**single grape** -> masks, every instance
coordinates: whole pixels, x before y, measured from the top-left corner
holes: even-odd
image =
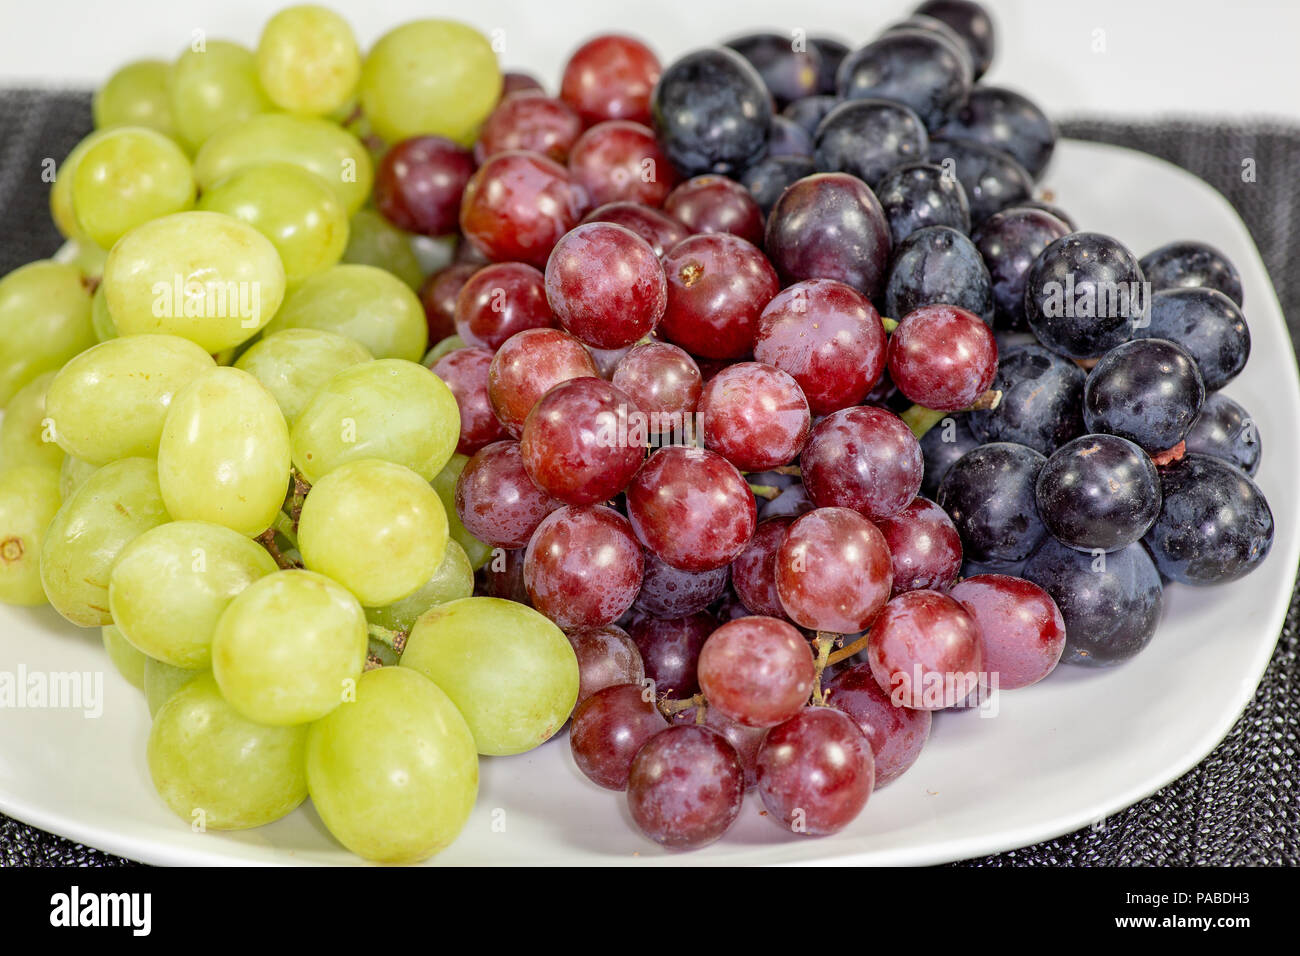
[[[739,53],[755,67],[779,108],[788,103],[816,93],[822,65],[821,51],[812,43],[795,44],[789,36],[776,33],[755,33],[736,38],[727,42],[725,46]]]
[[[644,416],[649,434],[682,433],[694,425],[693,420],[702,391],[702,376],[698,365],[683,349],[669,343],[653,341],[633,347],[618,360],[611,377],[612,385],[627,395]]]
[[[899,776],[914,764],[930,734],[933,717],[930,711],[907,708],[895,705],[877,683],[868,663],[859,663],[832,677],[824,686],[826,701],[830,706],[851,718],[868,740],[874,757],[874,790],[883,786]]]
[[[974,67],[974,77],[977,81],[992,63],[996,49],[993,22],[987,10],[980,4],[971,0],[927,0],[916,8],[915,14],[937,19],[947,26],[964,41],[971,56]]]
[[[566,506],[550,514],[539,524],[528,545],[524,563],[524,580],[532,605],[563,628],[596,627],[614,623],[631,607],[640,589],[644,568],[641,549],[626,519],[611,508]]]
[[[759,750],[756,762],[758,790],[764,805],[775,822],[796,834],[819,836],[837,832],[853,821],[865,806],[874,787],[875,770],[871,744],[854,720],[832,707],[805,708],[790,719],[770,730]]]
[[[914,590],[890,599],[872,626],[868,648],[869,664],[879,686],[895,705],[927,710],[943,709],[961,704],[976,687],[985,669],[980,630],[976,619],[953,598],[934,590]]]
[[[1053,453],[1041,468],[1036,483],[1037,510],[1046,528],[1059,542],[1092,553],[1116,551],[1142,538],[1161,510],[1161,483],[1154,463],[1142,449],[1128,440],[1111,435],[1095,434],[1076,438]]]
[[[1173,448],[1184,440],[1199,415],[1205,398],[1205,387],[1193,356],[1175,342],[1157,338],[1143,338],[1124,343],[1105,354],[1090,373],[1085,384],[1083,409],[1085,425],[1090,431],[1111,433],[1129,439],[1153,455]]]
[[[1030,268],[1038,256],[1049,245],[1074,230],[1053,214],[1020,203],[988,217],[971,233],[971,238],[984,261],[992,281],[992,293],[998,326],[1013,329],[1026,329],[1025,300],[1025,283]]]
[[[1208,393],[1224,387],[1242,371],[1249,357],[1251,342],[1249,329],[1239,307],[1223,293],[1211,288],[1175,288],[1156,293],[1150,298],[1149,324],[1135,329],[1134,337],[1168,339],[1183,347],[1194,359]]]
[[[635,602],[635,609],[659,618],[670,619],[687,616],[704,610],[725,594],[730,572],[728,566],[701,572],[685,571],[672,567],[647,549],[644,553],[644,572],[640,591]]]
[[[528,475],[518,443],[506,440],[489,444],[474,455],[465,465],[456,483],[455,509],[469,534],[495,547],[513,549],[525,547],[544,518],[564,504],[537,487]]]
[[[599,373],[590,354],[578,339],[560,329],[530,329],[512,336],[497,352],[489,371],[489,398],[494,411],[504,427],[513,435],[521,435],[525,419],[541,397],[553,387],[569,380],[584,377],[599,378]]]
[[[0,279],[0,408],[5,407],[20,388],[46,372],[59,369],[71,358],[97,343],[91,320],[91,300],[75,267],[46,260],[40,260],[19,268]]]
[[[949,468],[939,487],[937,501],[949,515],[960,533],[966,557],[977,561],[1021,562],[1033,552],[1046,532],[1037,510],[1035,487],[1046,457],[1032,449],[1009,442],[998,442],[980,446],[967,453]]]
[[[336,13],[317,5],[299,5],[282,10],[270,19],[263,29],[256,51],[257,72],[262,87],[275,105],[290,112],[309,115],[328,114],[344,105],[353,94],[361,72],[361,59],[356,40],[348,23]]]
[[[1185,439],[1186,452],[1199,453],[1222,459],[1240,468],[1249,476],[1253,476],[1258,469],[1262,454],[1262,441],[1256,424],[1244,407],[1220,392],[1208,394],[1196,423]],[[13,403],[6,413],[6,422],[13,409]]]
[[[1036,584],[1017,577],[995,574],[981,574],[959,581],[948,594],[960,603],[975,620],[980,630],[986,672],[997,677],[999,689],[1010,690],[1033,684],[1050,674],[1060,660],[1066,641],[1066,630],[1064,618],[1049,594]]]
[[[1234,264],[1220,251],[1203,242],[1184,240],[1169,243],[1150,252],[1140,260],[1141,270],[1154,291],[1185,287],[1206,287],[1223,293],[1239,306],[1244,302],[1241,278]]]
[[[95,129],[127,126],[146,127],[168,136],[176,137],[176,129],[167,90],[171,64],[161,60],[143,59],[130,62],[115,71],[95,93],[92,104]]]
[[[481,127],[475,149],[475,157],[480,163],[499,153],[512,150],[522,150],[541,154],[563,164],[585,127],[576,111],[561,99],[546,96],[541,90],[516,91],[504,96]]]
[[[997,373],[991,387],[1003,394],[995,409],[974,411],[965,417],[972,432],[983,442],[1008,441],[1028,446],[1045,455],[1049,455],[1062,445],[1084,432],[1082,401],[1086,374],[1077,364],[1041,346],[1035,344],[1016,347],[1000,356]]]
[[[364,346],[352,339],[336,333],[305,328],[288,328],[261,338],[242,354],[233,365],[257,379],[274,397],[287,423],[292,425],[322,387],[337,373],[345,369],[371,361],[372,357]]]
[[[577,708],[598,692],[617,685],[636,685],[639,691],[645,676],[643,663],[638,647],[625,630],[613,624],[596,627],[580,627],[566,632],[578,660],[580,679]]]
[[[525,329],[553,327],[556,323],[548,300],[545,279],[541,271],[527,264],[511,262],[488,265],[476,271],[465,281],[456,297],[453,315],[456,331],[467,344],[485,347],[494,351],[512,336]]]
[[[1008,153],[1036,180],[1041,178],[1054,150],[1058,134],[1055,125],[1034,102],[1014,91],[998,87],[981,85],[972,90],[969,96],[939,131],[947,139],[975,141]]]
[[[55,478],[57,473],[46,464],[7,464],[0,474],[0,601],[6,604],[32,606],[44,604],[47,598],[42,582],[42,553],[50,530],[61,530],[50,525],[63,504]],[[68,540],[65,545],[70,559],[75,560],[77,544]],[[73,576],[77,572],[70,567],[66,569]],[[67,585],[77,587],[69,577]]]
[[[711,379],[700,397],[699,410],[703,420],[705,445],[745,471],[761,471],[791,462],[798,456],[808,437],[811,420],[809,404],[797,382],[791,375],[775,367],[757,362],[745,362],[730,366]]]
[[[824,172],[844,172],[855,176],[874,188],[889,171],[903,164],[923,161],[927,155],[929,140],[923,120],[906,105],[886,99],[854,98],[841,103],[822,119],[815,132],[815,157],[818,169]]]
[[[419,287],[419,297],[425,311],[428,328],[428,342],[436,342],[456,334],[455,309],[459,292],[480,267],[476,264],[464,263],[454,263],[429,275]]]
[[[189,160],[179,146],[166,135],[146,127],[119,127],[107,131],[84,152],[74,170],[71,197],[78,223],[83,233],[102,248],[108,249],[129,230],[150,220],[191,208],[195,201],[196,188]]]
[[[879,177],[874,189],[890,228],[893,245],[897,246],[919,229],[933,225],[948,226],[962,233],[970,233],[970,211],[965,192],[959,180],[944,174],[942,167],[923,161],[928,150],[923,150],[919,161],[895,165]]]
[[[493,549],[468,531],[457,512],[456,495],[456,487],[460,477],[470,460],[466,455],[454,454],[442,471],[433,479],[432,486],[442,502],[448,520],[450,537],[464,549],[468,557],[472,568],[477,569],[483,566],[492,554]]]
[[[727,177],[718,175],[698,175],[678,185],[664,200],[663,210],[683,223],[694,233],[726,233],[737,236],[757,246],[762,244],[764,231],[763,214],[758,204],[746,187]]]
[[[747,726],[772,727],[792,717],[806,705],[815,679],[814,661],[810,647],[800,632],[784,621],[765,617],[745,617],[722,625],[705,641],[698,662],[698,679],[710,707]]]
[[[1032,177],[1011,155],[1000,149],[967,139],[951,139],[932,131],[928,161],[950,171],[961,184],[968,200],[972,225],[976,228],[989,217],[1009,207],[1022,205],[1031,199],[1034,186]]]
[[[731,569],[733,586],[740,601],[751,614],[784,619],[786,613],[779,596],[777,581],[776,555],[794,518],[790,516],[780,516],[761,520],[745,550],[732,562]]]
[[[657,56],[643,43],[634,37],[615,34],[604,34],[587,41],[572,54],[564,67],[560,92],[561,98],[575,109],[586,126],[609,120],[629,120],[641,123],[649,123],[651,94],[662,72]]]
[[[869,626],[889,598],[892,584],[892,568],[889,550],[880,529],[856,512],[843,507],[818,508],[799,517],[789,526],[774,558],[776,588],[781,603],[789,617],[806,628],[840,634],[861,632]]]
[[[586,377],[562,383],[547,393],[526,418],[519,447],[529,476],[543,491],[570,504],[587,505],[609,500],[625,488],[644,460],[643,444],[630,429],[642,415],[626,394],[600,379]]]
[[[910,503],[919,491],[924,463],[919,444],[909,428],[895,415],[883,409],[867,406],[855,406],[838,411],[822,419],[812,431],[801,458],[804,483],[811,498],[820,507],[840,507],[852,509],[872,520],[898,513]]]
[[[655,695],[681,699],[688,698],[699,690],[698,673],[698,661],[703,645],[719,623],[708,613],[698,612],[681,618],[665,619],[646,616],[634,619],[629,628],[629,634],[636,644],[641,655],[646,678],[653,682]]]
[[[586,777],[601,787],[616,791],[626,791],[633,759],[644,744],[670,726],[640,683],[624,682],[597,691],[574,710],[570,733],[570,744],[575,764]]]
[[[891,379],[909,400],[936,410],[955,411],[968,407],[991,386],[997,372],[997,344],[991,329],[976,315],[958,306],[924,305],[905,315],[889,339],[888,366]]]
[[[712,843],[722,836],[740,814],[745,788],[743,767],[735,750],[722,735],[707,727],[678,725],[667,729],[651,738],[637,753],[631,765],[627,792],[628,808],[637,827],[649,838],[670,849],[693,849]]]
[[[961,569],[963,554],[960,535],[945,511],[933,501],[918,496],[902,511],[894,515],[878,519],[875,523],[883,535],[890,555],[893,574],[892,583],[892,597],[909,590],[925,589],[947,591],[957,579]]]
[[[254,54],[238,44],[220,40],[204,41],[198,50],[192,46],[183,52],[171,67],[166,80],[166,87],[171,116],[180,142],[191,153],[197,150],[220,128],[228,124],[238,125],[253,116],[270,110],[273,105],[264,92],[258,78]]]
[[[375,206],[388,221],[407,231],[430,236],[441,236],[456,232],[461,201],[476,164],[470,151],[442,136],[416,136],[397,143],[385,153],[376,170],[374,196]]]
[[[521,261],[542,269],[559,239],[577,224],[587,203],[586,197],[563,166],[539,154],[514,151],[494,155],[482,165],[466,185],[459,215],[460,231],[492,261]]]
[[[972,78],[970,64],[952,44],[930,32],[917,29],[901,29],[886,34],[868,45],[849,54],[838,69],[838,93],[845,100],[876,98],[897,102],[912,108],[930,130],[939,129],[953,110],[966,100],[971,88]]]
[[[914,231],[896,247],[885,292],[887,312],[894,316],[904,316],[921,307],[936,304],[945,304],[974,313],[991,326],[994,313],[991,279],[980,254],[969,238],[957,230],[947,226],[929,226]]]
[[[560,325],[587,345],[605,350],[629,346],[653,331],[663,317],[668,293],[664,268],[649,243],[623,227],[608,223],[589,223],[575,227],[558,241],[548,260],[545,273],[546,297]]]
[[[0,458],[5,469],[19,466],[38,465],[60,470],[66,457],[56,440],[56,432],[47,413],[47,396],[49,388],[58,373],[51,371],[39,376],[15,392],[4,411],[0,424]]]
[[[737,359],[753,351],[759,314],[780,289],[777,274],[761,251],[749,242],[723,232],[689,237],[677,245],[665,257],[663,263],[667,281],[667,304],[660,327],[661,334],[694,355],[709,358]]]
[[[627,201],[619,201],[605,204],[592,211],[582,220],[583,224],[594,222],[607,222],[623,226],[646,240],[661,259],[675,246],[690,235],[690,231],[682,223],[660,210]]]
[[[488,348],[463,348],[448,353],[438,360],[431,370],[445,383],[455,397],[460,415],[460,435],[456,451],[471,456],[483,446],[508,437],[493,413],[488,396],[488,380],[493,354]]]

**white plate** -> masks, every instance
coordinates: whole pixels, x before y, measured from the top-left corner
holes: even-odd
[[[621,795],[595,788],[574,769],[564,735],[528,755],[482,760],[482,787],[475,811],[458,840],[434,862],[453,864],[808,863],[928,864],[1016,848],[1094,824],[1185,773],[1222,739],[1252,696],[1282,627],[1300,551],[1293,477],[1300,471],[1300,383],[1281,310],[1251,238],[1227,201],[1201,181],[1174,166],[1130,150],[1071,141],[1060,145],[1047,185],[1083,227],[1118,235],[1140,254],[1171,239],[1195,237],[1218,245],[1241,269],[1254,350],[1246,373],[1227,389],[1257,420],[1265,449],[1258,479],[1274,510],[1277,529],[1272,555],[1251,577],[1220,589],[1167,588],[1165,618],[1151,646],[1129,664],[1103,672],[1064,667],[1038,686],[1001,695],[998,717],[942,713],[916,766],[877,794],[851,828],[828,839],[795,838],[765,818],[752,793],[737,824],[720,843],[688,855],[667,855],[633,831]],[[156,864],[351,863],[356,860],[332,841],[309,806],[268,827],[241,833],[196,833],[164,807],[149,784],[144,755],[149,719],[142,696],[113,671],[101,649],[98,630],[80,631],[52,612],[0,608],[0,671],[104,671],[104,715],[90,720],[75,710],[0,710],[0,811],[101,849]]]

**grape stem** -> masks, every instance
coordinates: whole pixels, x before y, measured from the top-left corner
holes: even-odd
[[[263,546],[273,558],[280,569],[298,569],[303,566],[285,555],[280,549],[276,539],[277,529],[273,526],[257,536],[255,540]]]
[[[956,413],[929,408],[917,403],[900,413],[900,418],[908,425],[916,438],[921,438],[936,425],[949,416]],[[1003,394],[1000,390],[990,389],[983,393],[968,407],[959,411],[964,412],[995,409],[1000,403]]]
[[[842,639],[842,635],[829,632],[818,631],[814,641],[817,651],[817,656],[812,694],[812,703],[823,706],[825,702],[824,694],[821,685],[821,678],[824,671],[830,662],[832,649]]]
[[[899,324],[898,320],[882,316],[881,321],[886,333],[891,333],[897,328]]]
[[[868,647],[870,636],[869,630],[855,641],[841,648],[830,655],[827,662],[828,666],[840,663],[851,658]]]
[[[802,472],[800,466],[796,465],[784,465],[771,469],[772,473],[788,476],[798,477],[802,477]]]
[[[394,652],[400,656],[404,649],[408,636],[407,632],[389,629],[373,623],[368,623],[368,633],[370,637],[390,647]]]
[[[306,495],[310,490],[310,485],[295,467],[292,471],[293,486],[286,499],[285,506],[294,531],[296,533]]]
[[[750,483],[749,487],[751,491],[755,496],[767,500],[771,500],[777,497],[782,491],[775,486]]]
[[[694,708],[699,708],[696,717],[698,723],[702,722],[701,715],[707,705],[707,701],[702,693],[697,693],[691,697],[682,699],[663,698],[658,703],[659,710],[665,717],[670,717],[677,713]]]

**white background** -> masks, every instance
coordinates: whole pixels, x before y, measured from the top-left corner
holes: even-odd
[[[1300,118],[1300,1],[1276,0],[984,0],[996,16],[1000,47],[990,80],[1026,90],[1056,117],[1083,112],[1137,115],[1209,113]],[[832,34],[858,45],[913,8],[908,0],[564,0],[471,0],[454,4],[417,0],[333,0],[329,5],[349,17],[363,46],[404,20],[434,16],[459,18],[486,31],[505,30],[504,67],[530,67],[553,89],[568,51],[587,34],[615,29],[644,35],[665,59],[756,27]],[[0,84],[92,86],[125,60],[142,57],[174,57],[198,27],[209,35],[254,44],[263,22],[287,0],[0,0]],[[1105,52],[1093,51],[1097,31],[1104,31]]]

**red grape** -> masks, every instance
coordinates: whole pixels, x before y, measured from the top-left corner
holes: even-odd
[[[754,788],[757,782],[756,764],[758,751],[767,733],[767,728],[750,727],[733,720],[716,708],[706,707],[704,725],[718,732],[730,743],[735,750],[744,770],[745,786],[747,790]]]
[[[556,242],[577,223],[586,201],[581,189],[575,186],[564,167],[539,154],[512,150],[493,156],[476,172],[465,187],[459,218],[461,232],[492,261],[520,261],[542,268]]]
[[[941,411],[957,411],[968,407],[992,385],[998,366],[998,349],[992,330],[975,314],[951,305],[930,305],[919,308],[904,317],[889,339],[888,367],[891,379],[910,401]]]
[[[883,535],[872,523],[850,508],[818,508],[799,517],[789,527],[774,559],[778,595],[785,610],[796,623],[814,630],[836,633],[858,633],[869,627],[889,597],[892,581],[890,554]]]
[[[628,396],[600,378],[574,378],[555,387],[540,400],[526,418],[519,447],[529,476],[543,491],[571,505],[591,505],[611,499],[624,489],[644,460],[643,444],[629,440],[628,418],[640,414]]]
[[[819,506],[848,507],[873,520],[898,513],[909,504],[919,491],[924,469],[923,457],[918,441],[904,422],[891,412],[873,407],[857,406],[838,411],[826,417],[813,428],[801,458],[803,480],[810,497]]]
[[[588,126],[606,120],[624,119],[646,124],[650,123],[650,94],[661,73],[661,66],[655,54],[642,42],[630,36],[608,34],[598,36],[586,42],[574,52],[565,66],[561,82],[561,97],[574,108]]]
[[[924,589],[947,591],[957,579],[962,565],[963,555],[960,536],[946,512],[932,500],[918,496],[906,508],[894,515],[877,519],[876,524],[884,536],[891,555],[893,570],[893,596],[911,590]]]
[[[652,332],[664,314],[667,292],[664,269],[650,245],[630,230],[611,223],[591,223],[578,226],[559,239],[547,263],[545,277],[547,299],[560,324],[583,342],[597,348],[609,349],[627,347]]]
[[[568,165],[574,181],[583,188],[592,207],[626,200],[658,208],[681,179],[674,166],[660,148],[651,129],[639,123],[624,121],[607,121],[593,126],[580,137],[569,154]]]
[[[472,455],[487,444],[508,437],[492,410],[488,397],[487,384],[493,354],[490,349],[474,347],[455,350],[444,355],[431,369],[449,388],[456,400],[460,414],[460,436],[456,451],[462,454]]]
[[[949,591],[949,596],[958,601],[975,620],[981,633],[985,672],[996,675],[1000,689],[1009,690],[1030,685],[1047,676],[1057,665],[1064,649],[1066,630],[1062,614],[1050,595],[1036,584],[1020,578],[998,574],[980,574],[962,580]]]
[[[769,731],[757,756],[758,790],[768,814],[791,832],[816,836],[835,833],[852,822],[866,805],[874,786],[874,759],[869,742],[855,722],[840,711],[827,707],[810,707]]]
[[[534,90],[543,91],[544,88],[540,81],[530,74],[520,71],[505,71],[502,76],[502,98],[516,92],[527,90]]]
[[[523,150],[541,154],[563,164],[583,130],[582,121],[574,110],[561,100],[548,97],[540,90],[526,90],[505,95],[482,126],[475,147],[475,156],[480,163],[494,155],[511,150]]]
[[[525,329],[553,327],[557,325],[546,298],[544,276],[538,269],[523,263],[511,262],[491,264],[478,269],[463,285],[455,301],[454,315],[456,331],[466,344],[482,346],[494,351],[512,336]]]
[[[698,612],[681,618],[663,619],[645,616],[636,618],[629,627],[629,632],[641,654],[646,677],[654,682],[656,695],[687,699],[699,690],[697,669],[699,654],[707,638],[716,629],[717,621],[708,613]]]
[[[760,316],[754,350],[755,358],[790,373],[801,386],[814,414],[823,415],[860,403],[880,380],[886,364],[887,339],[877,311],[867,298],[847,284],[828,279],[811,279],[787,287],[768,303]]]
[[[479,269],[478,265],[470,263],[454,263],[426,277],[420,288],[419,297],[424,308],[429,332],[428,343],[432,346],[450,336],[458,334],[455,323],[455,306],[458,293],[471,276]]]
[[[531,602],[524,583],[523,570],[525,555],[525,548],[509,549],[496,548],[490,559],[476,574],[476,594],[508,600],[531,606]]]
[[[795,379],[780,369],[756,362],[734,364],[720,372],[703,388],[699,409],[703,422],[705,444],[744,471],[762,471],[791,462],[800,454],[809,434],[811,418],[808,402]]]
[[[932,713],[927,710],[918,710],[894,705],[876,682],[868,663],[860,663],[845,669],[825,683],[826,702],[852,719],[867,738],[873,751],[875,772],[875,787],[879,788],[899,776],[916,761],[929,735],[932,722]]]
[[[662,334],[692,354],[708,358],[731,359],[744,357],[752,353],[759,313],[779,290],[779,281],[770,263],[759,249],[742,239],[725,233],[692,236],[677,245],[663,258],[668,284],[667,306],[661,325]]]
[[[664,211],[681,221],[694,233],[730,233],[758,246],[763,243],[763,218],[761,209],[749,190],[734,180],[723,176],[703,175],[694,177],[677,186],[663,202]]]
[[[694,425],[690,418],[695,413],[702,390],[702,377],[699,367],[687,352],[672,344],[660,342],[649,342],[632,347],[618,362],[613,371],[612,383],[628,395],[647,417],[647,429],[650,436],[666,432],[684,433]]]
[[[896,705],[935,711],[962,703],[976,688],[983,662],[979,624],[953,597],[931,590],[908,591],[889,601],[873,625],[868,646],[868,661],[877,682]]]
[[[598,222],[608,222],[628,228],[646,240],[661,259],[672,248],[690,235],[689,230],[680,222],[659,210],[631,202],[621,201],[605,204],[592,211],[583,219],[583,223]]]
[[[731,565],[732,582],[738,598],[752,614],[785,619],[786,613],[777,592],[775,557],[788,528],[794,522],[794,517],[782,516],[767,519],[759,523],[749,544]]]
[[[459,477],[456,487],[456,510],[463,524],[474,537],[495,547],[514,549],[526,547],[543,518],[564,504],[537,488],[527,474],[518,442],[500,441],[485,446],[472,456]]]
[[[600,690],[578,705],[573,714],[570,732],[570,746],[576,764],[585,776],[600,786],[610,790],[621,791],[626,789],[633,758],[646,742],[669,727],[668,722],[658,710],[653,699],[648,700],[640,684],[624,683],[610,686]]]
[[[623,684],[641,685],[645,676],[643,662],[635,643],[623,629],[613,624],[594,627],[582,627],[570,630],[567,636],[577,658],[579,667],[579,688],[577,701],[579,705],[597,692],[607,687]]]
[[[635,823],[646,836],[663,846],[674,849],[692,849],[717,841],[739,815],[744,797],[744,770],[736,751],[722,735],[705,726],[677,725],[661,732],[645,743],[632,762],[627,789],[628,808]]]
[[[447,235],[455,232],[463,195],[475,170],[474,159],[470,152],[452,141],[438,136],[418,136],[399,142],[385,153],[375,172],[374,199],[376,207],[386,219],[405,230],[431,236]]]
[[[718,454],[692,447],[672,446],[662,448],[652,454],[627,489],[628,514],[638,538],[653,552],[671,566],[687,571],[706,571],[728,564],[747,546],[756,525],[756,505],[750,488],[737,469]]]
[[[542,396],[553,387],[568,380],[584,377],[600,377],[594,361],[581,342],[561,329],[529,329],[512,336],[497,351],[489,371],[489,397],[493,410],[504,427],[513,435],[520,435],[527,415]]]
[[[682,571],[666,564],[647,549],[644,554],[645,570],[641,590],[635,604],[637,609],[655,617],[670,619],[682,617],[704,610],[724,593],[729,577],[729,566],[701,572]]]
[[[525,584],[534,607],[563,628],[601,626],[618,620],[631,606],[639,590],[643,573],[642,553],[624,516],[604,506],[586,507],[566,506],[547,516],[538,526],[527,547],[524,566]]]
[[[705,642],[698,663],[698,680],[710,707],[747,726],[771,727],[793,717],[807,704],[816,675],[814,658],[808,643],[799,631],[781,619],[755,616],[737,619],[721,626]]]

